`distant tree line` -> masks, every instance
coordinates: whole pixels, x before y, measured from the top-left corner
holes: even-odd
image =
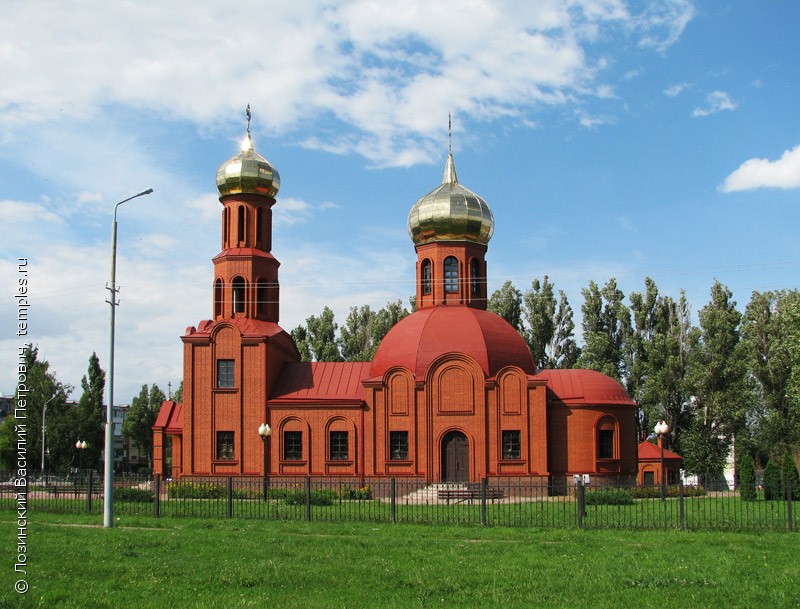
[[[39,358],[38,346],[29,346],[23,355],[27,374],[27,404],[25,421],[19,421],[14,418],[14,411],[0,423],[0,468],[12,469],[17,459],[17,437],[14,426],[23,422],[26,426],[26,453],[29,471],[38,472],[42,465],[42,423],[45,427],[44,470],[49,473],[63,474],[78,468],[102,470],[101,456],[105,445],[105,430],[106,414],[104,396],[106,375],[95,352],[90,356],[87,373],[81,380],[82,393],[77,403],[68,400],[75,387],[59,382],[48,361]],[[165,395],[154,383],[151,387],[144,385],[138,396],[134,397],[122,427],[123,438],[131,439],[148,458],[148,464],[152,463],[152,428]],[[86,442],[86,448],[78,449],[75,444]],[[19,386],[13,399],[15,404],[19,396]],[[177,392],[175,398],[180,401],[181,397]]]
[[[696,326],[683,290],[677,299],[659,293],[655,281],[646,277],[642,292],[632,292],[626,297],[612,277],[601,287],[592,280],[582,291],[580,345],[576,339],[573,310],[565,293],[544,277],[534,279],[524,294],[508,280],[490,296],[487,308],[507,320],[524,337],[538,369],[576,367],[597,370],[619,381],[639,405],[639,438],[650,436],[655,423],[663,418],[670,426],[666,445],[683,456],[685,469],[707,481],[719,478],[732,448],[738,457],[748,454],[760,466],[800,456],[800,294],[799,290],[755,291],[742,314],[729,289],[717,281],[711,286],[709,302],[698,311]],[[398,300],[375,312],[368,306],[352,307],[341,329],[330,307],[291,330],[304,361],[370,361],[389,328],[410,313]]]

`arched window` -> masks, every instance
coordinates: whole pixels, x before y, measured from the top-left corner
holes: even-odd
[[[238,208],[238,241],[241,242],[245,240],[245,208],[242,204]]]
[[[226,250],[229,237],[228,230],[229,232],[230,210],[227,206],[223,210],[223,219],[222,242],[222,248]]]
[[[245,311],[245,283],[242,277],[237,276],[232,280],[233,303],[233,313],[241,313]]]
[[[268,295],[267,283],[263,279],[259,279],[257,283],[256,292],[256,307],[257,315],[266,315]]]
[[[223,284],[222,280],[218,278],[215,282],[214,287],[214,317],[220,317],[223,313],[223,296]]]
[[[473,258],[470,262],[470,274],[471,292],[473,296],[478,296],[480,293],[480,282],[481,278],[480,273],[480,264],[477,258]]]
[[[445,293],[459,293],[458,260],[452,256],[448,256],[444,262],[444,281]]]
[[[256,208],[256,246],[260,248],[262,238],[263,230],[262,226],[263,218],[263,211],[261,207]]]
[[[430,259],[426,259],[422,262],[421,273],[421,291],[423,295],[431,294],[432,290],[432,265]]]
[[[599,421],[597,425],[597,459],[613,459],[617,458],[616,453],[615,439],[616,423],[614,418],[606,416]]]

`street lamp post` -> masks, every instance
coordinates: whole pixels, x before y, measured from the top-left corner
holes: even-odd
[[[43,406],[42,417],[42,426],[41,469],[41,474],[43,478],[45,474],[45,459],[46,427],[46,414],[47,406],[49,402],[56,398],[58,394],[55,394],[45,402]]]
[[[87,448],[88,444],[84,441],[78,440],[75,445],[75,447],[78,451],[79,455],[79,478],[83,472],[82,463],[83,455],[83,451]]]
[[[268,423],[264,423],[259,426],[258,432],[261,438],[263,446],[263,498],[266,503],[268,496],[269,479],[268,460],[268,440],[272,432],[272,430]]]
[[[658,437],[659,441],[661,456],[661,500],[666,501],[666,474],[664,460],[664,453],[663,436],[669,432],[669,425],[664,420],[660,420],[655,426],[654,430]]]
[[[138,197],[151,194],[154,189],[147,189],[117,203],[114,208],[112,228],[111,247],[111,265],[110,284],[107,288],[111,294],[108,302],[110,306],[109,333],[109,362],[108,385],[108,400],[106,416],[104,468],[104,528],[113,527],[113,417],[114,375],[115,316],[115,309],[117,305],[116,294],[117,290],[115,281],[116,271],[117,225],[117,210],[120,205]]]

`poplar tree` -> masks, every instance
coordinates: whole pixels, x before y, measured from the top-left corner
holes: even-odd
[[[553,285],[549,282],[549,278],[545,275],[541,283],[537,277],[532,280],[531,289],[524,294],[525,312],[525,318],[528,324],[527,331],[523,334],[531,352],[537,369],[543,369],[552,367],[548,353],[548,349],[551,345],[555,332],[556,301],[554,294]]]
[[[342,357],[339,350],[339,344],[336,337],[338,326],[334,320],[334,313],[327,305],[323,310],[319,317],[313,315],[306,320],[307,343],[313,361],[327,361],[331,362],[342,361]]]
[[[78,404],[77,421],[77,431],[73,444],[79,440],[84,441],[88,444],[81,457],[84,468],[96,469],[99,463],[101,452],[104,447],[105,424],[106,416],[104,404],[105,372],[100,368],[99,359],[94,352],[89,360],[88,372],[83,377],[81,383],[83,393]]]
[[[341,354],[344,361],[362,362],[371,360],[377,347],[373,339],[373,329],[376,319],[376,313],[367,305],[360,307],[351,307],[349,314],[341,330]]]
[[[166,397],[155,382],[150,389],[147,384],[143,385],[138,396],[134,397],[122,426],[122,435],[136,444],[140,450],[146,454],[148,461],[148,467],[152,468],[153,448],[153,432],[152,428],[155,422],[162,404]]]
[[[518,331],[522,332],[523,328],[522,321],[522,294],[513,284],[510,280],[506,280],[500,288],[493,292],[487,303],[487,310],[495,313],[504,319]]]
[[[582,323],[584,344],[578,366],[598,371],[618,381],[622,381],[625,375],[623,356],[623,346],[631,327],[630,312],[623,302],[624,294],[617,287],[616,280],[612,277],[601,290],[594,281],[590,281],[589,287],[581,290],[585,300],[581,308],[583,317]]]

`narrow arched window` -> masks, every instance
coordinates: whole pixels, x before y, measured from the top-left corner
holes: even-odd
[[[245,208],[242,204],[238,208],[238,241],[241,242],[245,240]]]
[[[229,236],[228,234],[229,228],[230,209],[226,206],[223,210],[222,227],[222,248],[226,250]]]
[[[257,315],[261,316],[266,314],[267,307],[268,293],[267,283],[260,278],[257,283],[256,292],[256,307]]]
[[[445,293],[459,293],[458,260],[452,256],[445,258],[444,265],[444,281]]]
[[[612,459],[616,458],[616,446],[615,437],[616,423],[614,419],[610,417],[604,417],[597,425],[597,459]]]
[[[214,287],[214,317],[220,317],[223,312],[223,283],[221,279],[216,279]]]
[[[263,209],[259,206],[256,210],[256,246],[261,248],[261,244],[263,231],[262,225],[263,221]]]
[[[426,259],[422,262],[421,273],[421,291],[423,295],[431,294],[432,290],[432,265],[430,259]]]
[[[233,313],[241,313],[245,311],[245,283],[243,278],[237,276],[232,280],[233,303]]]
[[[470,264],[470,274],[471,292],[473,296],[478,296],[480,293],[480,282],[481,278],[480,271],[480,264],[477,258],[472,258]]]

